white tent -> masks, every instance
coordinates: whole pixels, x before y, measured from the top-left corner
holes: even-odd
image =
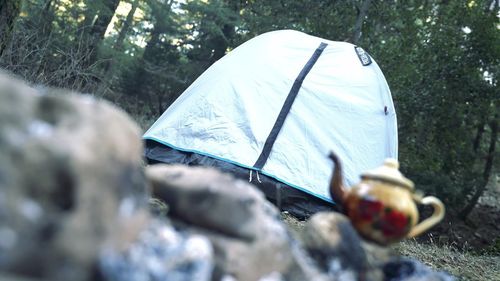
[[[229,53],[206,70],[164,113],[144,135],[148,143],[160,144],[170,151],[205,157],[246,169],[247,180],[252,169],[252,182],[257,183],[257,175],[264,175],[278,182],[330,202],[328,187],[333,165],[327,156],[333,149],[343,162],[345,179],[348,186],[358,182],[360,173],[378,166],[388,157],[397,158],[397,126],[396,115],[390,91],[382,72],[374,60],[360,48],[345,42],[334,42],[295,31],[285,30],[266,33],[249,40]],[[163,162],[177,162],[159,154],[146,151],[146,157]]]

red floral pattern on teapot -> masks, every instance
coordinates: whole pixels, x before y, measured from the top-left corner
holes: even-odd
[[[333,200],[343,206],[345,212],[358,232],[364,237],[380,244],[385,245],[398,241],[406,237],[414,237],[440,221],[444,215],[444,207],[440,200],[434,197],[420,198],[413,193],[413,183],[402,175],[398,170],[399,164],[396,159],[389,159],[385,161],[383,166],[361,174],[362,181],[349,189],[345,189],[342,185],[341,163],[333,152],[330,156],[334,163],[334,169],[330,186],[330,194]],[[431,217],[417,224],[419,217],[415,202],[432,205],[435,211]]]

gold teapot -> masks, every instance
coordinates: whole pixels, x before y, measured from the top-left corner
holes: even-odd
[[[398,160],[387,158],[381,167],[362,173],[360,182],[348,190],[343,187],[342,167],[338,158],[333,152],[329,155],[335,164],[330,185],[330,194],[333,200],[342,206],[345,214],[349,217],[353,225],[360,235],[369,240],[385,245],[398,241],[404,238],[417,236],[442,220],[445,211],[443,203],[437,198],[432,196],[422,197],[414,192],[414,184],[400,173]],[[415,203],[433,206],[434,212],[430,217],[417,224],[420,217]]]

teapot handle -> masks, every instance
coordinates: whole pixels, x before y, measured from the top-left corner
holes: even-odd
[[[445,212],[445,208],[442,202],[437,198],[432,196],[428,196],[421,199],[419,198],[413,198],[419,203],[425,205],[432,205],[434,209],[433,214],[429,217],[413,227],[407,236],[409,238],[414,237],[420,234],[436,224],[442,220]]]

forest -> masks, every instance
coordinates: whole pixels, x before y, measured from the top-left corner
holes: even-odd
[[[419,189],[442,198],[453,215],[465,219],[497,176],[500,163],[498,152],[498,128],[500,109],[500,92],[498,86],[498,72],[500,68],[500,0],[413,0],[407,1],[355,0],[333,1],[295,0],[266,1],[262,0],[113,0],[101,1],[79,0],[0,0],[0,68],[37,85],[66,88],[112,101],[130,113],[145,129],[209,66],[243,42],[265,32],[282,29],[293,29],[330,40],[350,42],[364,48],[379,64],[389,84],[398,114],[399,154],[403,173],[413,180]]]

